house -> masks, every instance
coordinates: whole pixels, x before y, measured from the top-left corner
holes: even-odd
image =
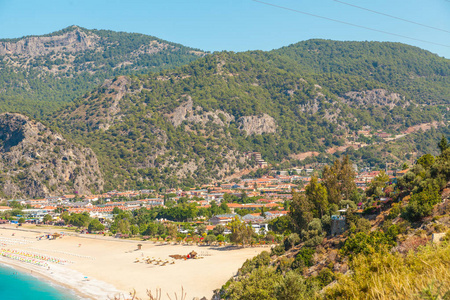
[[[29,200],[26,200],[25,203],[32,206],[37,205],[46,205],[50,202],[46,199],[33,199]]]
[[[10,211],[13,209],[11,207],[7,206],[0,206],[0,212]]]
[[[268,167],[268,163],[263,160],[257,160],[257,163],[260,168],[264,168]]]
[[[225,225],[232,221],[235,217],[239,217],[240,219],[240,216],[236,214],[221,214],[223,215],[218,215],[214,216],[208,220],[212,225]]]
[[[164,204],[164,199],[156,198],[152,198],[148,199],[145,199],[146,202],[147,200],[147,205],[152,206],[152,207],[155,206],[163,206]]]
[[[410,169],[406,169],[404,170],[400,170],[395,172],[395,176],[398,177],[404,176],[409,170]]]

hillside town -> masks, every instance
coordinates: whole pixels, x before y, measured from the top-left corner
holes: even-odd
[[[204,185],[198,188],[188,189],[162,189],[162,191],[150,190],[126,191],[112,191],[101,194],[87,195],[72,194],[35,199],[12,199],[6,201],[7,206],[0,206],[0,212],[12,212],[18,205],[22,208],[18,216],[13,215],[7,220],[0,220],[4,223],[9,222],[19,224],[20,216],[23,223],[43,224],[45,215],[49,215],[54,223],[60,225],[65,225],[60,216],[63,212],[79,214],[86,213],[92,218],[99,220],[107,227],[114,218],[114,212],[121,211],[128,211],[132,212],[138,209],[166,208],[175,206],[180,203],[194,204],[198,209],[210,209],[212,205],[221,206],[226,213],[216,214],[209,217],[202,216],[187,220],[206,224],[209,231],[218,225],[228,225],[236,216],[246,223],[251,224],[256,232],[269,230],[268,223],[275,218],[288,215],[287,203],[292,198],[292,191],[300,193],[305,191],[304,187],[310,183],[312,177],[322,170],[311,168],[294,169],[279,171],[272,170],[269,174],[258,178],[243,179],[228,183]],[[372,171],[364,169],[356,173],[355,180],[356,187],[362,191],[366,190],[372,180],[383,173],[389,176],[390,183],[395,183],[397,178],[406,174],[407,170]],[[250,153],[257,161],[260,166],[265,167],[265,163],[258,154]],[[361,214],[365,208],[363,203],[359,203],[356,212]],[[390,202],[390,198],[380,198],[379,204],[385,204]],[[333,233],[341,233],[346,229],[344,228]],[[337,216],[333,219],[340,220],[342,216]],[[167,219],[161,219],[160,222],[167,222]],[[339,211],[345,213],[345,208]]]

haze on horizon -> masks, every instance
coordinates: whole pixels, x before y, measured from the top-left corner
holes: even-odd
[[[28,35],[40,35],[50,33],[72,25],[76,25],[90,29],[106,29],[119,31],[143,33],[188,46],[209,51],[222,51],[269,50],[312,38],[340,40],[371,41],[388,41],[399,42],[419,47],[450,59],[450,0],[412,1],[401,0],[397,1],[380,0],[376,2],[365,0],[331,0],[305,1],[283,0],[278,1],[266,0],[266,4],[251,0],[235,1],[215,1],[199,0],[190,2],[170,0],[166,1],[138,1],[102,0],[90,1],[84,0],[72,1],[45,0],[37,2],[29,0],[18,1],[0,0],[0,38],[16,38]],[[328,20],[330,19],[353,24],[359,27]],[[306,15],[299,12],[311,13],[317,16]],[[379,13],[397,17],[397,19]]]

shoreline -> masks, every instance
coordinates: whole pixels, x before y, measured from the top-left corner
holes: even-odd
[[[51,286],[63,292],[67,292],[65,289],[69,290],[68,293],[80,299],[85,300],[110,299],[109,297],[116,295],[123,294],[122,292],[118,291],[112,295],[107,295],[101,294],[91,293],[84,291],[77,285],[72,282],[72,284],[58,279],[58,275],[61,275],[61,271],[65,273],[70,270],[64,267],[51,265],[50,274],[49,271],[41,267],[35,266],[25,263],[20,262],[6,258],[0,256],[0,264],[18,271],[22,273],[33,277],[40,281],[44,281]],[[79,274],[84,278],[83,274]],[[98,298],[103,297],[105,298]]]
[[[22,264],[6,259],[0,258],[0,267],[5,266],[6,268],[10,268],[17,271],[22,273],[33,277],[40,281],[42,281],[57,289],[58,290],[65,291],[65,289],[69,289],[71,294],[72,294],[78,298],[84,300],[86,299],[93,300],[94,298],[84,294],[67,284],[58,281],[44,273],[34,269],[35,268],[27,268],[26,264]]]
[[[17,228],[3,225],[0,229],[0,242],[3,248],[25,252],[32,256],[43,255],[51,269],[18,261],[5,257],[0,257],[0,263],[23,269],[29,274],[32,270],[34,275],[68,289],[85,299],[112,299],[117,295],[123,299],[130,298],[130,292],[136,291],[136,296],[146,300],[148,290],[154,291],[160,289],[163,293],[162,300],[167,299],[166,295],[179,294],[182,287],[187,294],[186,300],[205,297],[210,300],[215,290],[220,288],[224,284],[234,275],[246,260],[251,258],[263,251],[270,251],[270,247],[248,247],[244,248],[230,246],[224,247],[200,245],[180,245],[169,243],[144,242],[137,240],[120,240],[109,237],[99,236],[82,236],[56,228],[34,227]],[[175,260],[170,256],[177,255],[186,255],[192,251],[198,252],[199,259]],[[55,240],[41,238],[44,232],[48,233],[57,232],[66,234]],[[56,259],[62,263],[51,263]],[[141,249],[136,245],[141,244]]]

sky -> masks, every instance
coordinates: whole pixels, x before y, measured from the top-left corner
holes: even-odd
[[[416,46],[450,59],[450,0],[260,0],[267,4],[249,0],[145,0],[0,0],[0,38],[16,38],[28,35],[39,35],[53,32],[74,25],[90,29],[107,29],[118,31],[142,33],[203,50],[212,51],[222,51],[270,50],[313,38],[360,41],[394,41]]]

